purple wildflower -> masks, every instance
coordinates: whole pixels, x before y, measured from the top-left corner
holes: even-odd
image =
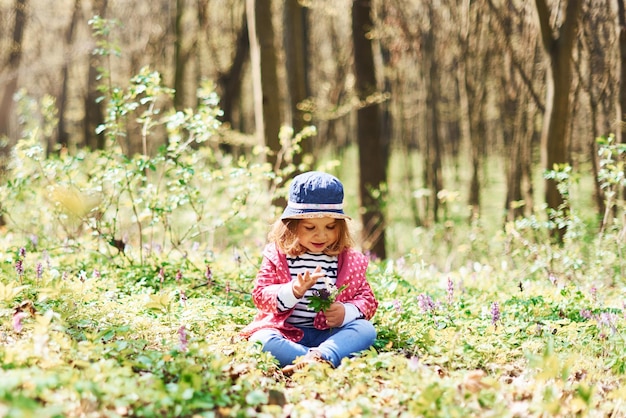
[[[556,286],[557,282],[557,276],[551,273],[549,275],[549,280],[550,280],[552,284]]]
[[[599,325],[604,326],[610,329],[612,333],[613,334],[617,333],[617,328],[615,324],[616,320],[615,315],[611,313],[605,312],[601,313],[597,319]]]
[[[330,296],[331,298],[331,293],[328,289],[324,288],[321,289],[315,290],[314,291],[315,295],[319,297],[320,299],[325,300],[329,300]]]
[[[20,278],[22,277],[24,273],[24,269],[23,262],[21,259],[18,259],[15,264],[15,269],[17,273]]]
[[[401,270],[405,268],[406,266],[406,260],[405,258],[401,258],[396,261],[396,266],[398,270]]]
[[[229,294],[231,290],[230,283],[228,280],[226,283],[225,290],[226,294]]]
[[[165,275],[164,269],[165,268],[161,267],[158,274],[159,280],[162,285],[164,283]]]
[[[424,313],[427,313],[432,311],[435,310],[436,306],[433,300],[429,295],[423,293],[419,295],[418,296],[418,304],[421,309]]]
[[[590,293],[593,301],[596,302],[597,300],[597,288],[594,286],[592,286],[590,290]]]
[[[32,234],[31,233],[30,238],[31,243],[35,249],[37,248],[38,244],[38,236],[34,234]]]
[[[25,247],[21,247],[19,250],[19,257],[24,258],[26,255],[26,251]]]
[[[418,370],[419,366],[419,357],[417,356],[413,356],[409,359],[409,363],[408,366],[409,370],[414,371]]]
[[[497,327],[497,323],[499,322],[501,318],[501,314],[500,310],[499,305],[497,302],[493,302],[491,306],[492,324]]]
[[[452,280],[448,276],[447,283],[447,294],[448,304],[452,304],[454,295],[454,284]]]
[[[36,275],[37,279],[40,279],[42,277],[43,271],[43,264],[40,262],[38,262],[36,268]]]
[[[393,301],[393,305],[397,313],[402,313],[403,311],[402,303],[400,300],[396,299]]]
[[[99,270],[94,268],[92,275],[92,277],[97,278],[97,279],[101,278],[101,274]]]
[[[177,332],[178,333],[179,341],[179,345],[180,351],[185,352],[187,351],[188,347],[188,338],[185,325],[181,325]]]
[[[13,328],[15,332],[19,333],[21,332],[23,327],[22,320],[28,316],[28,313],[20,311],[16,312],[15,312],[12,318],[12,322]]]
[[[187,297],[184,290],[182,289],[181,288],[180,295],[180,302],[183,307],[186,306]]]
[[[588,309],[581,309],[579,313],[581,317],[588,320],[592,318],[592,312]]]
[[[210,286],[212,283],[212,277],[213,279],[212,271],[209,264],[206,265],[205,277],[207,281],[207,285]]]
[[[176,281],[179,283],[181,281],[182,277],[182,273],[179,269],[176,274]]]

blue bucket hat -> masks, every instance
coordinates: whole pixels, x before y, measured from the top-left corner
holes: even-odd
[[[326,173],[315,171],[311,171],[299,175],[293,178],[292,182],[289,189],[288,202],[287,206],[282,214],[281,219],[294,219],[317,218],[329,217],[339,219],[351,219],[343,212],[343,203],[344,193],[342,183],[335,177]]]

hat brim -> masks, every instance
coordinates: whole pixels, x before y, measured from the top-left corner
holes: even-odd
[[[342,212],[326,211],[314,211],[292,210],[288,207],[281,216],[281,220],[294,219],[310,219],[323,218],[346,219],[351,220],[351,218],[347,215]]]

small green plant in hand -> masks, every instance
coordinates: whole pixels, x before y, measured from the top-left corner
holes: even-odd
[[[309,297],[310,301],[309,308],[317,312],[324,311],[328,309],[335,301],[337,297],[343,290],[347,288],[347,284],[342,286],[338,288],[334,285],[329,283],[325,283],[325,288],[317,290],[318,289],[314,289],[312,293],[314,294]]]

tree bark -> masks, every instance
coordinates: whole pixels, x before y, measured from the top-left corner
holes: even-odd
[[[485,77],[486,69],[489,65],[487,59],[489,47],[485,44],[483,14],[480,10],[474,10],[480,7],[479,3],[467,4],[467,30],[462,39],[462,44],[466,61],[458,65],[463,69],[462,90],[467,96],[467,103],[465,116],[469,123],[469,140],[471,152],[471,164],[472,168],[468,201],[471,211],[470,219],[480,218],[480,208],[481,202],[480,198],[481,190],[480,174],[485,151],[486,136],[484,106],[486,99]]]
[[[241,95],[241,82],[243,75],[245,65],[250,55],[250,37],[247,20],[247,11],[244,11],[242,24],[236,40],[235,53],[232,63],[228,71],[222,73],[218,79],[218,84],[221,90],[220,101],[220,107],[223,112],[222,121],[228,124],[235,129],[234,120],[234,108]]]
[[[61,71],[62,75],[61,88],[57,99],[58,115],[57,140],[57,145],[64,147],[68,147],[68,134],[66,126],[66,113],[68,98],[69,68],[69,62],[76,28],[78,21],[81,16],[81,9],[82,7],[81,0],[75,0],[73,10],[68,27],[65,34],[65,50],[66,52]],[[49,144],[47,152],[49,154],[54,151],[54,144]]]
[[[176,110],[182,110],[185,102],[184,79],[184,73],[186,64],[183,55],[184,55],[182,50],[183,36],[182,19],[184,12],[184,0],[176,0],[175,4],[175,8],[173,21],[174,35],[174,90],[173,105]]]
[[[360,198],[363,211],[362,217],[363,231],[363,247],[377,257],[386,259],[385,230],[385,222],[384,213],[381,206],[385,199],[385,191],[387,179],[387,164],[389,148],[382,138],[381,131],[381,124],[380,105],[374,100],[369,103],[367,99],[376,93],[376,73],[372,45],[369,34],[373,27],[371,4],[371,0],[354,0],[352,6],[352,35],[354,47],[354,68],[356,79],[356,91],[361,104],[357,111],[357,133],[359,149],[359,162]]]
[[[15,0],[14,6],[15,16],[11,45],[8,58],[5,65],[8,81],[3,90],[0,102],[0,136],[5,135],[10,137],[11,133],[10,121],[13,114],[13,97],[17,90],[18,82],[19,68],[22,56],[22,45],[24,32],[26,24],[26,15],[28,4],[28,0]]]
[[[308,80],[308,36],[307,9],[301,5],[298,0],[286,0],[284,4],[284,43],[286,62],[286,74],[287,74],[291,123],[295,133],[299,133],[309,122],[308,115],[299,108],[299,104],[310,96],[310,90]],[[301,143],[302,153],[296,154],[293,162],[296,167],[301,163],[303,154],[312,152],[311,141],[310,138]],[[295,175],[300,170],[296,170]]]
[[[277,66],[278,66],[271,9],[272,0],[247,0],[248,25],[250,38],[252,71],[258,74],[253,78],[255,83],[255,115],[257,134],[263,134],[264,142],[269,151],[267,159],[275,171],[279,171],[281,162],[277,160],[277,154],[280,149],[279,133],[282,120],[281,116]]]
[[[19,69],[22,56],[22,48],[23,36],[26,24],[26,15],[28,4],[28,0],[16,0],[14,8],[15,10],[15,17],[11,47],[5,68],[8,74],[8,81],[5,87],[0,100],[0,137],[5,136],[10,137],[11,131],[10,122],[13,111],[13,96],[17,90]],[[0,178],[4,176],[6,160],[9,154],[9,146],[4,147],[0,143]],[[6,221],[2,215],[2,204],[0,201],[0,226],[6,225]]]
[[[546,75],[546,102],[541,139],[543,167],[547,170],[553,170],[556,165],[564,164],[569,162],[568,126],[570,118],[570,104],[569,97],[573,73],[571,62],[573,48],[574,48],[583,0],[569,0],[566,5],[565,16],[555,36],[550,21],[550,11],[545,0],[535,0],[541,35],[542,44],[548,60]],[[564,207],[564,200],[557,188],[557,183],[551,179],[545,179],[545,199],[551,215],[557,211],[568,212],[568,208]],[[562,242],[567,228],[563,226],[554,231],[553,237]]]
[[[422,34],[423,60],[426,91],[426,99],[425,103],[426,113],[426,132],[425,157],[424,171],[425,183],[431,192],[429,199],[429,208],[431,212],[433,221],[436,223],[439,219],[440,206],[439,193],[443,188],[442,161],[442,153],[439,132],[439,122],[438,101],[440,97],[438,73],[439,69],[436,58],[434,28],[437,24],[431,24],[431,28]],[[432,5],[428,5],[429,22],[436,20],[435,12]]]
[[[626,143],[626,60],[626,8],[623,0],[617,0],[618,12],[618,19],[619,29],[618,33],[620,70],[619,75],[619,90],[618,121],[620,128],[617,133],[618,137],[618,142],[622,143]],[[621,192],[622,196],[626,196],[626,188],[619,191]]]

